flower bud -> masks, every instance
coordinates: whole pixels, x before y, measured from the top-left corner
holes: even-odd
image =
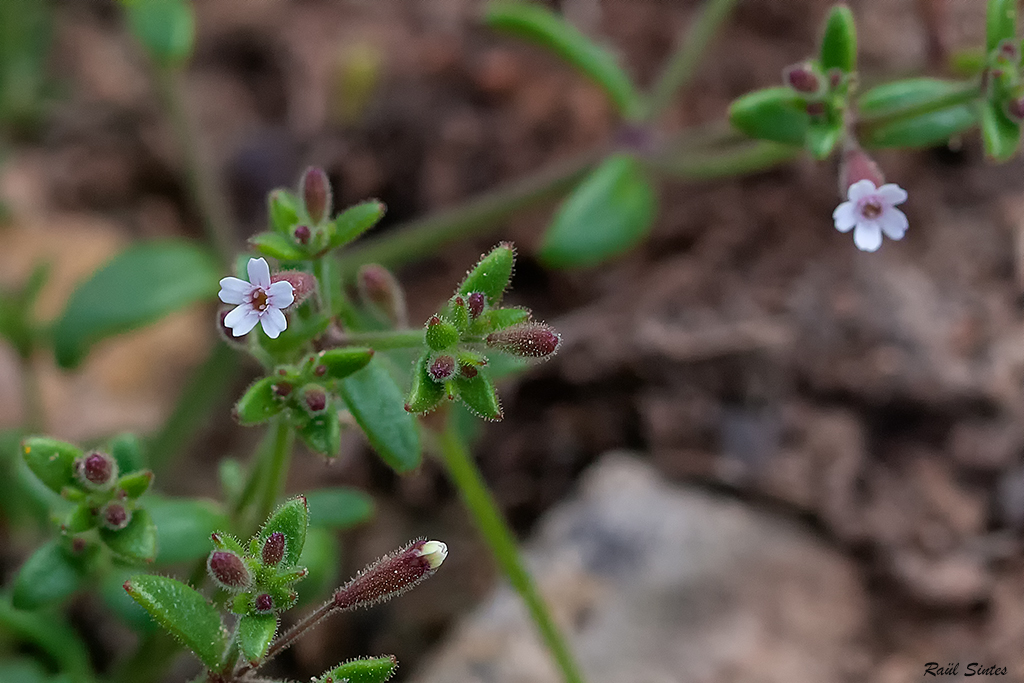
[[[813,95],[820,94],[822,89],[823,81],[812,64],[808,62],[803,62],[786,67],[783,72],[783,78],[784,82],[796,91],[802,94]]]
[[[104,505],[100,512],[100,519],[103,526],[110,530],[117,531],[127,527],[131,520],[131,511],[122,504],[116,501],[112,501]]]
[[[391,272],[382,266],[375,264],[368,264],[361,267],[357,274],[357,288],[360,299],[365,306],[378,311],[395,327],[405,327],[408,322],[408,316],[404,292],[400,284]]]
[[[849,144],[844,151],[840,167],[839,177],[840,185],[839,190],[840,196],[846,197],[850,186],[861,180],[870,180],[876,188],[885,184],[885,177],[879,166],[865,151],[855,144]]]
[[[308,411],[315,414],[321,413],[326,410],[328,401],[326,392],[324,388],[315,384],[308,384],[302,388],[303,402]]]
[[[215,550],[208,556],[207,568],[210,575],[220,586],[230,591],[242,591],[251,584],[252,579],[249,571],[241,557],[233,552],[225,550]]]
[[[296,242],[301,245],[306,245],[310,242],[311,236],[311,231],[308,226],[299,224],[293,229],[293,237]]]
[[[290,395],[293,389],[291,383],[284,381],[273,383],[271,388],[274,395],[279,398],[284,398]]]
[[[285,545],[286,540],[284,534],[280,532],[273,532],[268,537],[262,549],[261,554],[262,563],[267,566],[274,566],[281,562],[284,555]]]
[[[486,303],[486,296],[480,292],[470,292],[466,298],[469,315],[471,319],[477,319],[482,313]]]
[[[116,480],[118,473],[117,463],[110,455],[97,451],[93,451],[81,458],[75,460],[75,475],[79,482],[86,488],[92,490],[102,490],[110,487]]]
[[[469,364],[464,364],[460,366],[460,374],[467,379],[471,379],[476,377],[479,372],[476,366]]]
[[[329,217],[332,202],[330,182],[325,171],[318,167],[309,167],[305,172],[301,181],[301,193],[307,213],[313,223],[319,225]]]
[[[311,274],[295,270],[286,270],[274,274],[271,279],[272,283],[280,281],[287,281],[292,285],[293,289],[294,300],[292,305],[297,306],[309,297],[309,295],[316,291],[317,285],[316,278]]]
[[[451,300],[449,308],[449,313],[456,328],[460,331],[466,331],[470,320],[465,298],[456,294]]]
[[[253,603],[254,611],[259,614],[266,614],[272,612],[274,608],[273,598],[268,593],[261,593],[254,598]]]
[[[489,347],[496,348],[507,353],[523,357],[539,358],[549,356],[556,351],[561,341],[560,337],[554,329],[546,324],[530,322],[516,325],[493,333],[487,336],[486,343]]]
[[[334,593],[332,601],[336,609],[352,609],[366,607],[392,598],[411,588],[432,575],[447,557],[447,545],[439,541],[427,541],[420,539],[381,558],[367,567],[363,571]]]
[[[436,314],[428,322],[425,338],[428,346],[435,351],[440,351],[448,348],[455,344],[459,338],[459,334],[457,328],[451,323],[440,318]]]
[[[449,379],[455,374],[456,368],[456,359],[450,355],[443,354],[435,357],[428,363],[427,371],[431,378],[436,382],[443,382]]]

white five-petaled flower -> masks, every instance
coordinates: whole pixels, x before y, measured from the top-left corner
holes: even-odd
[[[291,283],[283,280],[272,283],[268,263],[262,258],[249,260],[247,267],[249,282],[233,277],[226,277],[220,280],[220,300],[226,304],[238,304],[224,319],[224,325],[232,330],[232,334],[237,337],[248,334],[259,321],[268,337],[276,339],[287,326],[287,321],[282,311],[294,302],[294,289]]]
[[[881,246],[883,233],[891,239],[898,240],[903,237],[908,226],[907,216],[894,206],[905,202],[908,196],[907,192],[895,184],[889,183],[877,188],[871,180],[863,179],[852,184],[848,190],[848,201],[842,203],[834,210],[833,217],[836,229],[844,233],[854,229],[854,242],[859,249],[870,252],[876,251]]]

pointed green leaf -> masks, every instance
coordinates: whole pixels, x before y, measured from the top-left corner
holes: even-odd
[[[191,5],[187,0],[123,0],[127,7],[128,19],[132,32],[154,60],[164,65],[169,66],[183,63],[191,54],[195,39],[195,21]]]
[[[71,486],[75,484],[74,471],[74,459],[84,456],[84,452],[75,445],[61,441],[44,437],[29,437],[22,442],[22,453],[25,461],[31,471],[49,488],[59,494],[65,486]]]
[[[285,536],[286,542],[283,563],[295,565],[298,561],[305,541],[309,519],[308,508],[304,497],[298,496],[287,501],[277,508],[261,529],[259,535],[261,545],[273,532],[280,532]]]
[[[120,478],[117,485],[119,489],[123,490],[129,498],[137,498],[147,491],[153,480],[154,476],[152,470],[141,470],[126,475]]]
[[[219,289],[220,268],[216,260],[205,247],[175,239],[133,245],[116,256],[74,291],[63,313],[55,324],[53,334],[55,352],[59,365],[68,368],[76,366],[86,354],[90,346],[104,338],[139,328],[195,302],[214,299]]]
[[[415,420],[411,414],[404,409],[404,396],[378,355],[366,367],[339,382],[339,390],[353,416],[363,431],[372,447],[389,466],[400,473],[410,471],[419,465],[421,453],[419,434]]]
[[[856,71],[857,44],[856,39],[856,27],[852,13],[846,4],[837,4],[831,10],[825,24],[820,55],[822,66],[826,71],[833,68],[838,68],[847,73]]]
[[[100,528],[100,536],[104,543],[115,553],[127,559],[138,561],[151,562],[157,557],[157,528],[146,509],[136,509],[133,513],[130,523],[123,529],[116,531],[104,528]]]
[[[594,43],[570,24],[543,6],[530,3],[512,1],[508,2],[492,2],[486,7],[484,19],[487,25],[495,29],[510,33],[540,46],[562,58],[603,89],[620,113],[627,118],[635,115],[639,107],[639,98],[629,77],[621,67],[613,54],[601,46]]]
[[[828,122],[813,122],[808,130],[806,144],[809,151],[817,160],[823,160],[829,157],[842,135],[843,127],[841,122],[832,123]]]
[[[268,207],[270,223],[273,230],[286,235],[290,235],[291,228],[299,222],[299,200],[295,194],[287,190],[278,188],[272,191],[268,196]]]
[[[998,161],[1005,161],[1013,156],[1020,142],[1020,125],[1009,119],[1000,106],[990,101],[981,103],[981,127],[984,146],[987,155]]]
[[[373,357],[374,351],[369,348],[350,347],[350,348],[333,349],[321,352],[317,357],[317,364],[325,367],[326,371],[323,376],[323,380],[339,380],[365,367]]]
[[[301,440],[313,451],[329,458],[340,456],[341,444],[341,430],[336,408],[329,405],[326,413],[314,416],[298,428],[297,432]]]
[[[547,265],[560,268],[593,266],[626,251],[641,241],[649,232],[656,216],[656,201],[655,192],[638,160],[626,155],[617,154],[610,157],[581,182],[559,208],[541,246],[539,256]]]
[[[209,668],[216,671],[221,669],[226,654],[228,637],[218,611],[197,591],[184,583],[167,577],[150,575],[137,575],[125,582],[124,587],[128,594],[147,610],[153,618],[187,647]]]
[[[531,319],[531,310],[519,307],[509,307],[493,309],[484,312],[472,327],[474,333],[484,334],[505,329],[514,325],[527,322]]]
[[[1017,10],[1017,0],[988,0],[986,19],[986,48],[989,53],[995,50],[1003,39],[1014,39],[1016,32]]]
[[[417,414],[422,414],[430,411],[437,407],[445,397],[446,393],[443,385],[433,380],[427,372],[427,365],[429,361],[429,354],[424,353],[417,361],[412,380],[412,386],[404,408],[409,412]]]
[[[334,249],[345,245],[353,241],[379,222],[384,215],[386,208],[384,204],[378,200],[370,200],[350,207],[335,218],[332,224],[328,249]]]
[[[337,536],[333,531],[311,526],[299,562],[308,572],[301,585],[299,605],[321,601],[337,586],[340,563],[340,549]]]
[[[284,400],[275,394],[273,387],[278,380],[274,377],[266,377],[256,381],[250,386],[236,404],[233,411],[236,419],[243,425],[253,425],[267,421],[281,411],[284,406]]]
[[[509,285],[512,276],[515,260],[515,250],[512,244],[507,242],[500,244],[483,256],[469,272],[459,287],[458,293],[464,296],[473,292],[479,292],[485,295],[489,305],[494,306],[498,304]]]
[[[365,658],[351,660],[324,673],[316,682],[320,683],[348,681],[348,683],[383,683],[392,677],[397,668],[397,660],[392,656],[387,657]]]
[[[476,416],[493,421],[501,420],[503,415],[495,386],[485,372],[481,370],[473,379],[459,375],[455,381],[458,391],[458,397]]]
[[[352,488],[336,487],[311,491],[306,494],[310,517],[310,525],[331,529],[346,529],[371,519],[374,510],[372,497],[362,491]]]
[[[213,502],[206,500],[149,496],[146,500],[146,509],[157,528],[157,543],[158,551],[155,562],[159,565],[167,565],[198,560],[208,555],[211,549],[210,537],[213,532],[230,526],[228,518]]]
[[[247,615],[241,617],[238,624],[238,638],[242,656],[252,665],[258,664],[264,657],[277,631],[279,620],[276,614]]]
[[[291,237],[279,232],[265,232],[252,236],[248,241],[250,245],[263,255],[283,261],[300,261],[308,257],[306,252],[293,241]]]
[[[787,87],[773,87],[752,92],[739,98],[732,103],[729,109],[729,118],[732,125],[745,134],[753,138],[800,146],[804,145],[810,118],[806,111],[806,105],[796,92]]]
[[[860,140],[864,146],[870,148],[925,148],[945,145],[953,137],[973,127],[977,122],[976,108],[968,105],[960,105],[881,125],[865,126]]]
[[[71,535],[78,534],[96,527],[96,518],[92,511],[92,506],[88,503],[81,503],[73,508],[71,512],[65,517],[60,529],[62,534]]]
[[[930,102],[941,100],[964,88],[964,84],[960,82],[927,77],[900,80],[882,84],[864,91],[856,100],[857,109],[861,115],[873,118],[883,117],[909,108],[926,105]]]
[[[33,610],[62,601],[74,594],[84,582],[86,574],[82,558],[75,557],[57,541],[50,541],[40,547],[25,561],[14,581],[12,603],[17,609]]]
[[[125,474],[141,470],[146,467],[146,460],[143,450],[142,443],[138,436],[132,433],[123,433],[114,437],[109,444],[109,452],[117,462],[120,473]]]

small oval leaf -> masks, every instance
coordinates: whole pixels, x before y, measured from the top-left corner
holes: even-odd
[[[444,385],[433,380],[427,371],[427,365],[429,361],[429,353],[424,353],[417,361],[413,374],[410,392],[406,400],[405,410],[411,413],[422,414],[431,411],[437,407],[446,396]]]
[[[455,383],[458,389],[458,397],[476,416],[493,421],[501,420],[503,415],[495,386],[485,372],[479,372],[473,379],[462,376],[457,377]]]
[[[100,536],[104,543],[115,553],[129,560],[149,562],[153,561],[157,555],[157,528],[146,509],[136,509],[133,513],[130,521],[124,529],[114,531],[104,528],[100,528]]]
[[[240,424],[248,426],[266,422],[282,410],[284,406],[282,399],[275,393],[273,388],[277,380],[273,377],[265,377],[258,380],[250,386],[236,404],[233,413]]]
[[[410,471],[420,464],[421,448],[418,428],[412,415],[404,409],[404,395],[379,357],[375,357],[366,367],[339,382],[339,390],[353,416],[363,431],[372,447],[389,466],[399,473]]]
[[[383,683],[392,677],[397,668],[397,660],[393,657],[362,658],[351,660],[324,673],[315,683],[319,683],[348,681],[348,683]]]
[[[837,4],[832,8],[826,21],[821,45],[820,56],[822,66],[826,71],[833,68],[838,68],[847,73],[851,72],[856,70],[857,45],[856,40],[856,27],[852,13],[849,7],[844,4]]]
[[[191,4],[186,0],[135,0],[127,4],[128,17],[132,32],[156,61],[167,66],[183,63],[191,54],[195,39],[195,22]]]
[[[345,245],[353,241],[378,223],[384,215],[386,208],[384,204],[378,200],[370,200],[350,207],[335,218],[332,224],[328,249],[334,249]]]
[[[1016,33],[1017,11],[1017,0],[988,0],[986,19],[986,47],[988,52],[995,50],[1003,39],[1013,39]]]
[[[987,155],[998,161],[1005,161],[1013,156],[1020,142],[1020,125],[1008,118],[1000,106],[990,101],[981,103],[981,126],[983,143]]]
[[[263,255],[280,260],[289,261],[300,261],[308,257],[306,252],[296,245],[290,237],[278,232],[264,232],[249,238],[248,243]]]
[[[810,119],[803,101],[793,90],[787,87],[774,87],[754,91],[735,100],[729,107],[729,118],[732,125],[745,134],[753,138],[800,146],[804,145]]]
[[[322,365],[327,369],[322,377],[326,380],[339,380],[350,375],[366,366],[375,354],[371,348],[343,348],[341,349],[333,349],[321,352],[317,358],[318,365]]]
[[[256,665],[263,659],[277,631],[279,619],[276,614],[262,614],[254,615],[248,614],[241,617],[238,624],[238,639],[242,656],[252,665]]]
[[[57,541],[50,541],[38,548],[23,564],[14,582],[12,603],[17,609],[33,610],[62,601],[74,594],[85,580],[86,576],[81,558],[76,558]]]
[[[84,452],[75,445],[46,437],[29,437],[22,442],[21,448],[24,459],[29,468],[47,487],[59,494],[65,486],[75,485],[74,470],[74,459],[84,456]]]
[[[927,113],[914,117],[895,121],[891,123],[866,127],[861,134],[861,143],[867,148],[884,148],[888,147],[911,148],[924,148],[945,145],[952,137],[969,129],[977,123],[976,109],[968,105],[961,105]]]
[[[288,500],[277,508],[260,530],[259,537],[262,544],[273,532],[279,532],[283,534],[286,540],[283,561],[287,564],[293,565],[298,563],[305,540],[309,519],[308,507],[304,497],[299,496]]]
[[[477,264],[469,271],[459,287],[458,293],[464,296],[475,291],[486,295],[488,305],[494,306],[498,304],[509,285],[512,275],[516,256],[514,246],[508,242],[497,245],[489,252],[481,257]]]
[[[312,417],[297,429],[297,433],[305,445],[313,451],[329,458],[334,458],[341,454],[341,433],[337,410],[329,405],[326,413]]]

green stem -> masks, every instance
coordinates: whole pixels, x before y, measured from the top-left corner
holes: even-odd
[[[878,127],[913,118],[944,109],[973,102],[982,95],[979,83],[971,82],[964,84],[958,88],[935,98],[915,103],[908,106],[896,109],[883,110],[874,114],[868,113],[859,113],[857,119],[857,125],[866,128]]]
[[[683,88],[690,82],[703,55],[738,0],[707,0],[700,13],[687,32],[679,47],[669,60],[650,93],[644,107],[644,120],[652,120],[665,110],[677,92]]]
[[[270,453],[270,458],[265,471],[260,474],[262,481],[262,499],[259,505],[256,519],[261,522],[267,518],[273,512],[278,500],[284,492],[293,448],[294,434],[290,424],[283,418],[278,417],[271,427],[273,443]]]
[[[408,348],[418,348],[424,344],[424,330],[421,328],[406,330],[369,332],[358,332],[346,333],[340,340],[341,344],[355,346],[367,346],[377,350]]]
[[[318,283],[322,310],[329,318],[333,319],[334,315],[332,291],[333,289],[333,282],[331,268],[331,255],[325,254],[313,262],[314,275]]]
[[[172,68],[156,65],[155,70],[155,81],[158,92],[171,123],[177,143],[182,153],[189,192],[201,218],[207,239],[225,262],[230,262],[236,251],[235,237],[229,210],[213,170],[202,154],[185,106],[178,71]]]
[[[340,259],[340,267],[347,278],[351,277],[359,265],[373,263],[394,267],[423,257],[454,241],[495,231],[501,226],[501,220],[523,209],[564,195],[607,151],[602,148],[583,153],[567,161],[555,164],[535,175],[508,183],[448,210],[398,226],[387,234],[366,240],[344,251]]]
[[[692,150],[679,156],[660,155],[647,160],[651,167],[667,175],[687,180],[707,180],[730,176],[741,175],[760,171],[794,159],[802,153],[802,148],[772,142],[747,140],[730,148],[726,147],[705,151]]]
[[[583,678],[564,637],[559,630],[551,616],[523,562],[511,531],[504,521],[482,477],[455,426],[454,420],[449,418],[448,426],[440,438],[440,447],[449,475],[457,487],[475,522],[509,581],[524,601],[535,624],[562,673],[566,683],[582,683]]]

